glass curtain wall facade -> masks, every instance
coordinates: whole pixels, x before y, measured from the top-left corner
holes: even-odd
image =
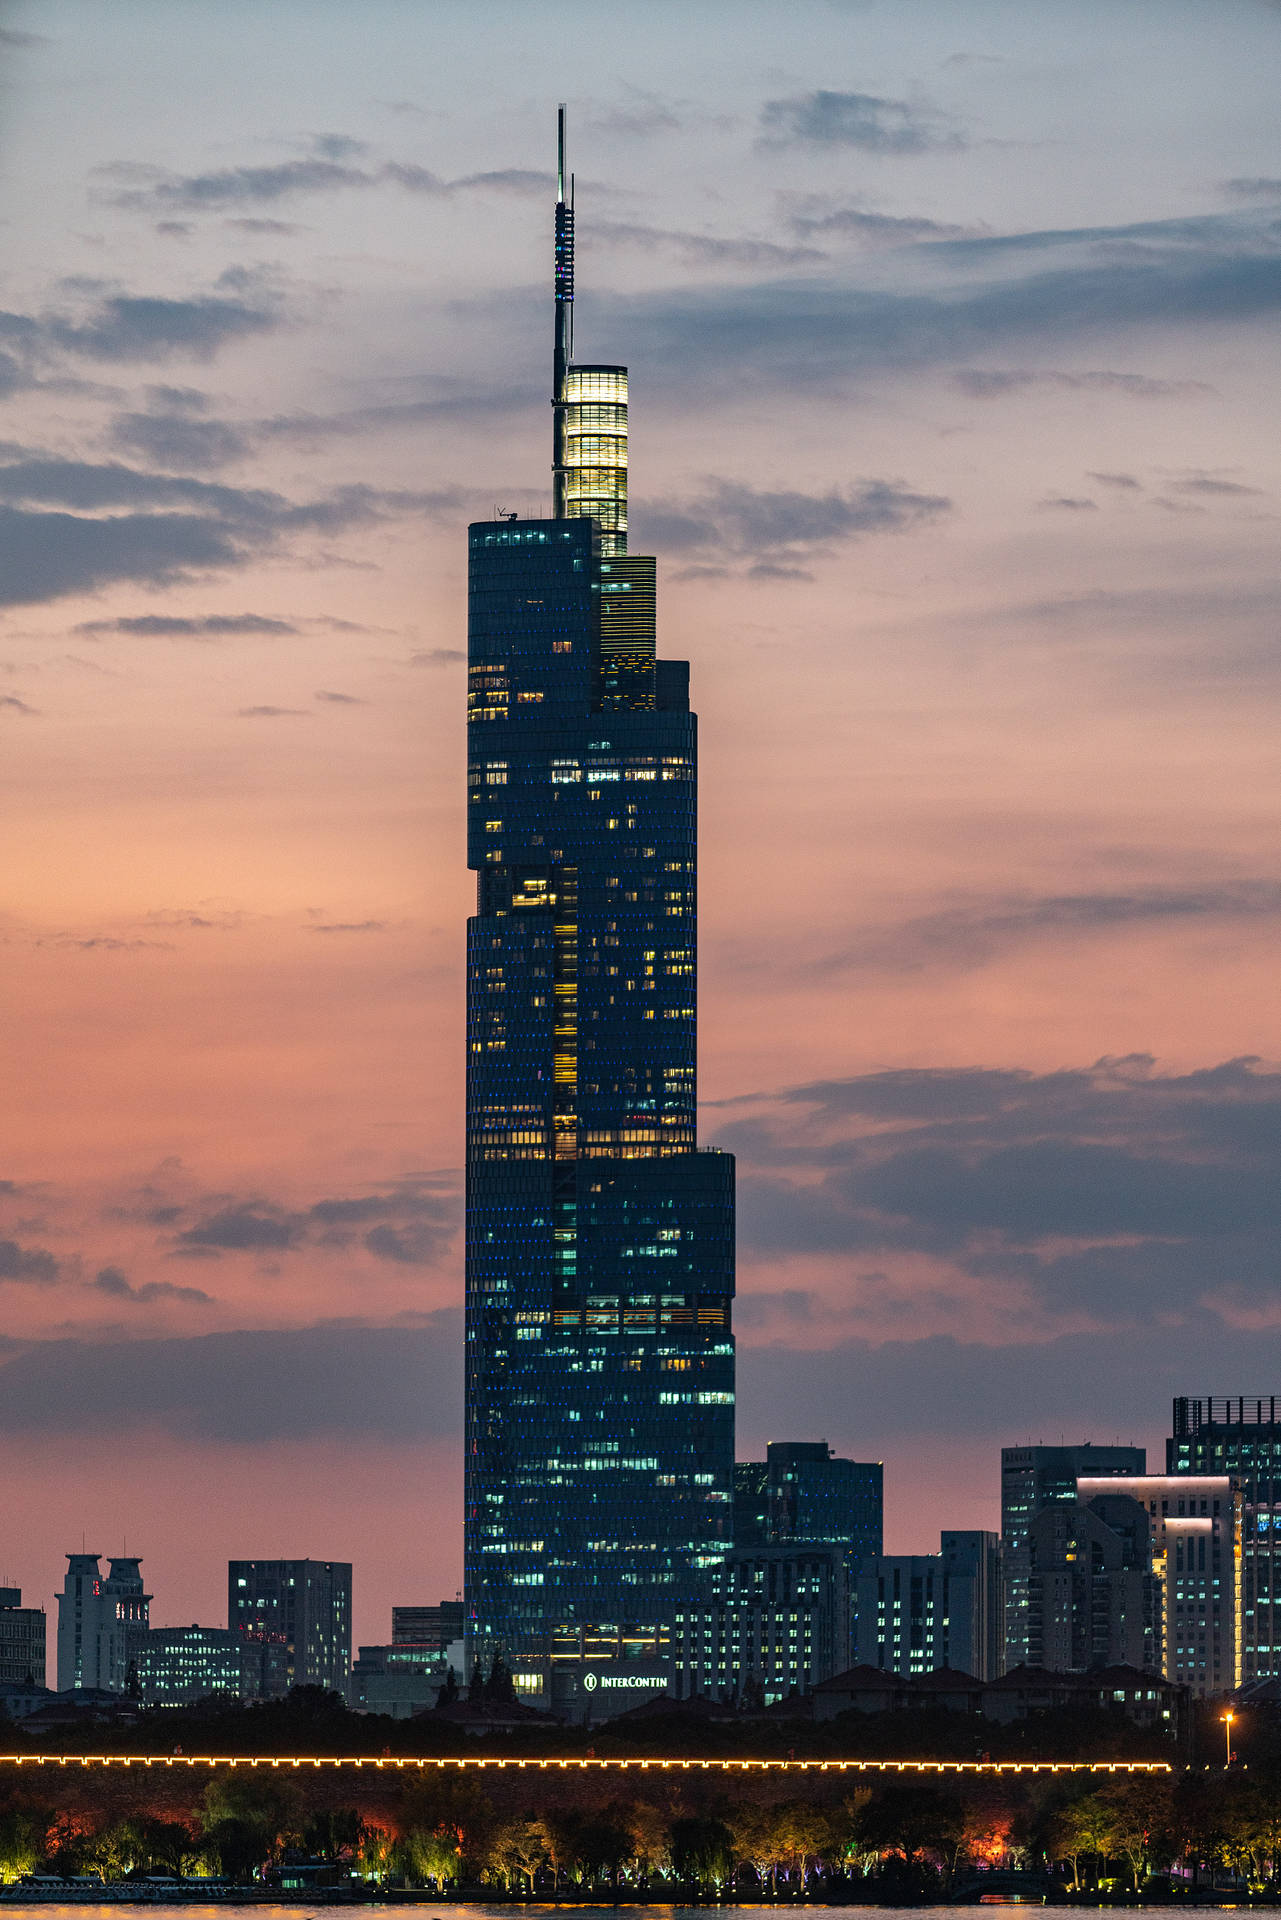
[[[1244,1685],[1281,1674],[1281,1397],[1215,1397],[1174,1399],[1172,1436],[1167,1443],[1167,1474],[1229,1476],[1240,1490],[1240,1582],[1237,1672]]]
[[[554,1647],[625,1644],[647,1649],[731,1542],[733,1455],[733,1159],[696,1150],[696,730],[685,665],[655,660],[655,561],[626,554],[626,370],[575,367],[568,358],[573,236],[563,195],[557,213],[554,493],[557,511],[550,520],[481,522],[469,528],[469,864],[478,874],[478,899],[468,938],[466,1615],[471,1667],[502,1657],[525,1697],[564,1708],[576,1703],[580,1662],[557,1660],[556,1699],[550,1681]]]

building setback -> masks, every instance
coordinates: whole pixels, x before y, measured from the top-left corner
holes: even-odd
[[[1060,1501],[1075,1503],[1077,1476],[1098,1476],[1122,1473],[1142,1475],[1146,1469],[1146,1450],[1131,1446],[1099,1446],[1085,1443],[1072,1446],[1022,1446],[1001,1449],[1001,1531],[1004,1577],[1005,1668],[1012,1669],[1028,1662],[1028,1530],[1034,1518],[1049,1504]]]
[[[1167,1444],[1167,1473],[1176,1476],[1230,1476],[1240,1489],[1240,1638],[1235,1667],[1242,1685],[1281,1674],[1281,1483],[1281,1419],[1277,1397],[1206,1398],[1177,1397],[1173,1404],[1173,1433]]]
[[[242,1686],[248,1697],[274,1697],[295,1686],[317,1686],[346,1695],[351,1666],[352,1564],[303,1560],[233,1560],[228,1569],[228,1626],[247,1654],[242,1666]]]
[[[627,370],[572,359],[573,210],[564,193],[562,121],[561,192],[556,211],[553,518],[480,522],[469,529],[468,862],[477,874],[477,911],[468,928],[465,1602],[471,1667],[502,1657],[528,1701],[576,1709],[591,1649],[617,1644],[655,1655],[677,1609],[698,1599],[701,1576],[730,1546],[733,1473],[734,1166],[729,1155],[698,1151],[696,1136],[696,724],[688,703],[688,666],[655,658],[655,561],[627,553]]]
[[[1077,1480],[1080,1499],[1087,1503],[1100,1496],[1127,1495],[1144,1507],[1150,1519],[1152,1566],[1160,1587],[1158,1665],[1168,1679],[1186,1684],[1195,1698],[1228,1692],[1240,1684],[1238,1657],[1240,1614],[1240,1496],[1229,1476],[1153,1475]]]

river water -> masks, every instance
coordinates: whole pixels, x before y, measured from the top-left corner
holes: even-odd
[[[793,1906],[791,1902],[727,1905],[704,1908],[656,1903],[650,1905],[596,1906],[504,1901],[459,1903],[427,1901],[420,1904],[394,1903],[404,1920],[411,1920],[414,1914],[439,1916],[439,1920],[518,1920],[521,1915],[551,1915],[563,1911],[567,1920],[724,1920],[737,1914],[783,1913]],[[246,1920],[250,1914],[270,1915],[272,1920],[328,1920],[339,1912],[390,1914],[393,1908],[379,1904],[334,1908],[324,1904],[238,1903],[231,1899],[212,1903],[115,1903],[98,1905],[41,1900],[30,1905],[8,1897],[0,1903],[0,1914],[18,1916],[20,1920],[49,1920],[49,1916],[65,1916],[65,1920],[107,1920],[108,1916],[144,1914],[155,1920],[208,1920],[229,1912]],[[925,1920],[953,1920],[958,1913],[992,1913],[997,1897],[989,1896],[989,1904],[912,1907],[849,1906],[831,1907],[806,1903],[802,1910],[811,1914],[845,1916],[845,1920],[903,1920],[906,1912]],[[1179,1912],[1223,1913],[1225,1905],[1201,1908],[1179,1903]]]

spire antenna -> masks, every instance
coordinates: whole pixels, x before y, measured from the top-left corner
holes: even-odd
[[[554,269],[555,321],[553,387],[553,513],[556,518],[566,517],[566,449],[566,378],[573,355],[574,244],[574,217],[571,179],[569,203],[565,198],[566,174],[566,104],[558,106],[557,188],[558,192],[555,216]]]

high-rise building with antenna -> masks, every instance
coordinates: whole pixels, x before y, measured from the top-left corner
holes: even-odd
[[[468,943],[466,1614],[472,1666],[503,1658],[529,1701],[569,1711],[630,1660],[662,1674],[669,1624],[730,1545],[733,1477],[733,1159],[696,1148],[696,721],[688,706],[688,665],[656,659],[655,559],[627,554],[627,370],[573,359],[574,231],[561,108],[555,239],[553,514],[549,519],[498,519],[469,528],[469,862],[479,879]]]

